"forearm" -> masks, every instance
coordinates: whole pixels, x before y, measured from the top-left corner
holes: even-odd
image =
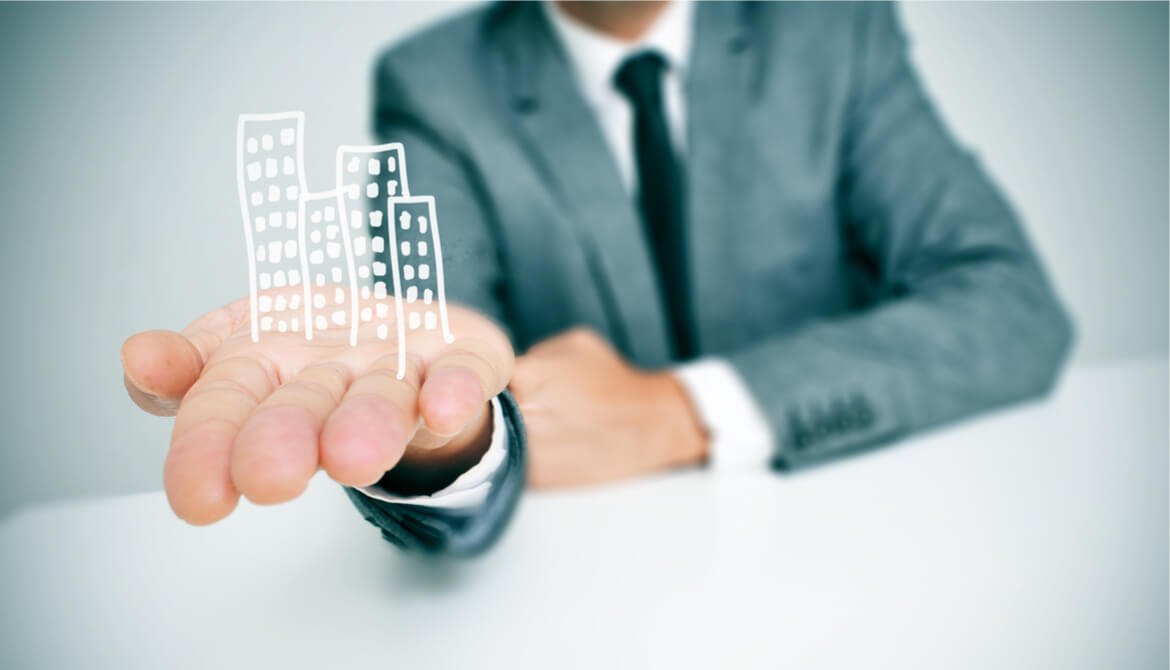
[[[900,435],[1042,393],[1050,386],[1066,355],[1072,335],[1069,321],[1031,257],[1006,250],[953,263],[919,280],[907,294],[843,318],[818,322],[727,356],[757,398],[777,438],[776,465],[790,467],[887,441]]]

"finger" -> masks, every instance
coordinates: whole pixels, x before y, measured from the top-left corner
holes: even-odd
[[[203,365],[203,360],[194,345],[179,333],[157,330],[136,334],[125,341],[121,352],[125,385],[131,397],[138,406],[150,413],[163,416],[174,415],[179,405],[179,400],[198,377]]]
[[[325,421],[341,400],[349,384],[351,375],[346,367],[338,363],[323,363],[306,368],[293,380],[277,389],[258,405],[236,437],[231,457],[231,479],[236,489],[254,503],[273,504],[293,499],[303,492],[319,464],[318,439]]]
[[[485,403],[501,391],[510,379],[515,362],[510,346],[501,346],[496,342],[481,340],[462,340],[444,350],[428,365],[425,382],[420,392],[419,405],[426,427],[437,435],[452,436],[461,431],[467,423],[477,418],[483,410]]]
[[[147,331],[130,337],[123,345],[121,354],[124,373],[124,383],[131,397],[142,409],[157,415],[174,415],[183,395],[199,377],[202,368],[214,350],[233,332],[247,305],[243,299],[211,312],[199,318],[180,333],[162,330]]]
[[[232,446],[241,426],[257,405],[272,392],[278,382],[275,372],[264,362],[252,358],[236,357],[220,361],[207,368],[184,398],[178,412],[164,469],[164,482],[169,501],[177,516],[195,525],[208,524],[223,518],[235,508],[239,495],[232,481],[230,471]]]
[[[249,315],[250,304],[248,298],[241,298],[225,306],[201,316],[181,331],[199,352],[205,363],[224,340],[238,329]]]
[[[400,460],[407,444],[418,427],[417,399],[421,376],[420,366],[415,357],[407,356],[407,369],[402,380],[397,378],[397,354],[381,358],[351,384],[339,406],[327,419],[320,440],[320,463],[332,479],[347,486],[367,486],[377,481]]]

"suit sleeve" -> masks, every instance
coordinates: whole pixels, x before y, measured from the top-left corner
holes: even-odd
[[[777,440],[773,466],[786,470],[886,442],[905,434],[1044,393],[1054,381],[1070,346],[1071,327],[1016,217],[973,158],[954,143],[936,115],[909,62],[906,44],[891,6],[862,3],[857,10],[854,66],[841,160],[838,203],[849,242],[875,274],[878,294],[870,308],[843,318],[812,323],[799,330],[734,353],[728,357],[762,407]]]
[[[374,132],[379,142],[402,142],[411,193],[435,196],[437,218],[442,221],[446,295],[450,301],[470,307],[498,322],[507,331],[501,297],[500,271],[489,215],[490,208],[471,165],[461,150],[457,130],[433,126],[439,115],[421,112],[401,79],[393,74],[394,51],[382,61],[375,74]],[[491,546],[506,528],[524,486],[526,439],[521,415],[508,390],[498,396],[507,430],[506,458],[491,476],[487,497],[481,504],[463,508],[436,507],[375,499],[349,487],[345,491],[366,520],[380,529],[384,539],[404,549],[464,556],[477,554]]]

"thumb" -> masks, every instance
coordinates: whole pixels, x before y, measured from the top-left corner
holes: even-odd
[[[242,298],[221,308],[207,313],[195,320],[181,333],[163,330],[146,331],[131,336],[123,345],[121,353],[125,385],[133,401],[147,412],[162,416],[174,416],[182,398],[199,376],[206,361],[225,339],[243,323],[249,308],[248,298]]]
[[[126,340],[121,351],[125,385],[130,396],[139,407],[152,414],[163,416],[174,415],[184,394],[198,378],[203,366],[203,357],[193,343],[181,334],[171,331],[153,330],[135,334]]]

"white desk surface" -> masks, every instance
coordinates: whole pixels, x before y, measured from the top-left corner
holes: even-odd
[[[793,475],[684,473],[586,491],[527,495],[502,542],[486,556],[471,562],[404,557],[383,542],[332,483],[319,476],[300,500],[270,509],[243,504],[229,520],[208,528],[191,528],[173,518],[161,492],[23,509],[0,526],[0,667],[88,668],[513,667],[1068,668],[1165,668],[1167,664],[1168,516],[1167,359],[1073,369],[1051,399],[918,437],[893,447]]]

